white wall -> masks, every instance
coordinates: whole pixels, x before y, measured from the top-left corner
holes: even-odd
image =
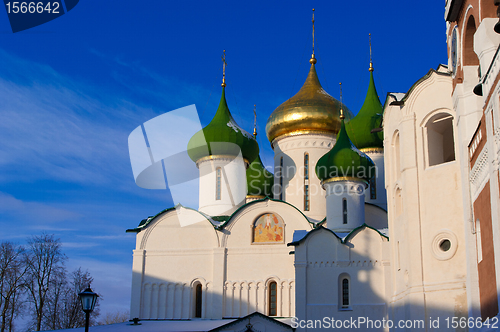
[[[302,320],[320,320],[331,317],[342,320],[352,318],[356,320],[360,317],[366,317],[373,320],[387,319],[388,314],[385,296],[389,261],[388,241],[376,231],[369,228],[363,228],[354,233],[344,245],[330,230],[322,228],[313,232],[295,248],[295,264],[299,266],[296,276],[298,294],[302,291],[307,293],[303,303],[297,303],[297,319]],[[341,290],[339,277],[349,276],[350,284],[350,304],[348,308],[341,308]],[[357,326],[359,331],[377,331],[375,329]],[[297,331],[316,331],[313,329],[304,329],[298,328]]]
[[[134,253],[131,316],[143,319],[160,319],[164,318],[187,319],[194,316],[194,284],[198,281],[202,286],[202,317],[217,319],[224,317],[242,317],[256,310],[267,315],[268,287],[270,280],[278,283],[278,316],[291,317],[295,312],[295,278],[293,258],[289,253],[292,249],[286,246],[291,241],[295,230],[310,230],[312,226],[301,212],[286,203],[269,200],[251,203],[237,212],[223,230],[216,230],[206,219],[194,224],[182,227],[180,221],[186,218],[198,220],[200,216],[198,212],[184,208],[167,212],[157,217],[137,235],[136,248]],[[252,244],[252,225],[257,218],[266,213],[276,213],[284,220],[284,242],[273,244]]]
[[[453,109],[451,96],[452,86],[451,76],[443,73],[431,72],[427,77],[417,83],[405,98],[404,106],[386,104],[384,115],[384,142],[385,150],[386,182],[389,212],[389,225],[392,262],[391,268],[393,283],[390,292],[392,319],[423,319],[427,322],[431,316],[445,318],[451,316],[467,316],[466,277],[466,260],[464,226],[462,199],[462,182],[459,159],[461,151],[460,141],[455,138],[455,150],[456,160],[429,167],[427,138],[425,127],[435,114],[446,113],[453,116],[454,133],[457,138],[457,115]],[[397,133],[399,133],[400,170],[395,169],[397,155],[394,144]],[[453,244],[447,252],[439,248],[440,242],[447,239]],[[399,201],[400,209],[395,208]]]

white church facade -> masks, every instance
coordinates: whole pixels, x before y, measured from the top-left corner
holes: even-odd
[[[500,56],[500,34],[495,32],[497,1],[489,0],[446,1],[449,66],[440,65],[417,81],[407,93],[389,93],[382,105],[376,90],[373,64],[369,68],[370,81],[364,104],[356,115],[322,88],[315,67],[316,59],[313,51],[308,77],[298,93],[275,109],[267,120],[266,133],[274,152],[274,175],[265,169],[260,159],[255,129],[251,135],[236,124],[226,103],[224,78],[220,104],[211,122],[192,137],[187,147],[189,156],[199,169],[200,206],[198,210],[178,205],[141,221],[138,227],[127,231],[136,233],[136,248],[133,254],[131,317],[143,320],[181,320],[239,318],[257,312],[272,317],[293,317],[295,322],[322,321],[326,317],[339,319],[391,320],[394,324],[411,321],[426,329],[438,318],[442,330],[478,330],[477,325],[466,327],[446,325],[447,318],[497,320],[500,282],[500,226],[499,213],[500,189],[498,140]],[[391,327],[366,325],[357,329],[388,331]],[[317,331],[305,323],[294,327],[298,331]],[[198,221],[186,225],[182,220]]]

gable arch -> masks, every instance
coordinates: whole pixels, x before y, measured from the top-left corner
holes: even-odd
[[[175,249],[188,248],[209,248],[218,247],[218,237],[213,226],[206,218],[196,210],[182,207],[174,209],[169,209],[153,218],[143,232],[140,247],[142,249],[157,249],[161,250],[171,248]],[[197,222],[187,225],[181,224],[181,220],[196,220]]]

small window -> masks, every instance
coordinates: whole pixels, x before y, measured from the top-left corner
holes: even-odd
[[[455,159],[455,153],[453,127],[453,116],[447,113],[439,113],[431,118],[426,125],[429,166],[432,166],[456,160]]]
[[[202,285],[199,283],[198,283],[195,288],[195,318],[201,318],[202,316]]]
[[[338,310],[342,311],[345,310],[352,310],[351,306],[350,295],[350,286],[351,288],[350,282],[351,282],[349,274],[345,273],[341,273],[338,277]]]
[[[396,180],[400,178],[401,168],[401,163],[400,142],[400,136],[398,131],[395,135],[393,147],[394,153],[394,179]]]
[[[277,316],[277,283],[273,281],[269,283],[269,292],[268,297],[269,299],[268,304],[268,308],[269,316]]]
[[[376,192],[377,188],[376,187],[376,179],[374,176],[370,181],[370,199],[374,200],[377,197]]]
[[[309,185],[305,184],[307,185],[304,185],[304,211],[309,211],[310,209],[309,189]]]
[[[304,159],[304,179],[307,180],[309,179],[309,155],[306,153],[305,152]]]
[[[343,278],[342,281],[342,308],[347,308],[350,306],[349,287],[349,279],[347,278]]]
[[[343,216],[343,224],[347,224],[348,222],[348,217],[347,202],[346,198],[343,198],[342,202]]]
[[[216,200],[221,200],[221,169],[220,167],[216,169]]]
[[[279,195],[279,199],[282,200],[283,200],[283,166],[283,157],[281,157],[280,160],[280,168],[279,172],[280,176],[279,183],[280,181],[279,191],[280,189]]]
[[[309,211],[310,209],[309,184],[309,157],[308,153],[305,153],[304,156],[304,211]]]

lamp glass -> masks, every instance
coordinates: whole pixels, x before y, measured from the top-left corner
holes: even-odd
[[[94,293],[89,287],[82,292],[78,294],[80,298],[82,306],[83,311],[88,312],[89,312],[93,311],[95,306],[98,295]]]

